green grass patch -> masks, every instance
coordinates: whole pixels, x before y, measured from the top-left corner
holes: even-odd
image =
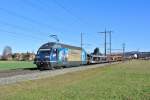
[[[31,68],[36,67],[33,63],[32,61],[0,61],[0,70],[14,69],[21,68]]]
[[[89,70],[76,72],[49,78],[31,81],[16,83],[18,84],[6,85],[0,86],[0,100],[150,100],[150,61],[133,61],[129,62],[112,65],[108,65],[109,67],[90,69]]]

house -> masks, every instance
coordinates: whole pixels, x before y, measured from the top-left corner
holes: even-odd
[[[34,53],[30,53],[26,52],[28,53],[16,53],[13,55],[13,59],[19,61],[24,61],[22,60],[27,61],[33,61],[35,57],[35,54]]]
[[[35,58],[35,54],[33,53],[27,53],[26,56],[26,60],[31,61],[33,61]]]
[[[1,59],[6,60],[10,60],[8,61],[13,60],[12,56],[13,55],[9,54],[1,57],[3,58]]]
[[[23,59],[23,55],[20,53],[14,53],[13,55],[13,59],[18,61],[22,61]]]

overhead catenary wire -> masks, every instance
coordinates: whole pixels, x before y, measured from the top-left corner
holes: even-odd
[[[59,2],[56,0],[52,0],[53,2],[65,11],[73,17],[79,22],[82,24],[86,24],[87,26],[87,23],[86,23],[80,18],[74,14],[68,9]]]
[[[45,9],[41,6],[34,3],[30,0],[22,0],[25,4],[29,5],[33,8],[40,10],[41,10],[41,9],[45,11]],[[39,2],[39,0],[35,1],[38,2]],[[40,3],[41,5],[41,2]]]
[[[46,12],[47,12],[46,9],[48,9],[49,6],[48,4],[45,4],[39,0],[36,1],[36,2],[39,2],[39,4],[36,3],[36,4],[32,2],[32,0],[24,0],[27,4],[29,4],[32,8],[37,8],[38,10],[42,10]],[[64,10],[65,12],[68,13],[69,15],[72,16],[73,18],[75,18],[75,21],[73,23],[70,23],[70,24],[66,24],[67,26],[70,26],[70,24],[72,25],[73,23],[76,23],[77,21],[81,23],[87,24],[87,23],[83,22],[83,20],[82,20],[80,18],[74,15],[72,12],[62,5],[63,5],[56,1],[53,1],[53,3],[55,3],[59,7]],[[57,20],[60,20],[60,18],[57,18]],[[43,5],[41,6],[41,5]],[[42,7],[43,6],[43,7]],[[47,13],[46,13],[47,14]],[[56,18],[56,17],[55,17]]]
[[[0,7],[0,10],[6,13],[11,15],[22,19],[29,22],[40,26],[43,25],[51,29],[56,30],[55,28],[46,24],[42,22],[42,23],[33,19],[20,14],[10,10],[8,10],[4,8]],[[10,25],[9,23],[5,23],[3,24],[8,25],[13,27],[17,27],[19,26]],[[18,29],[19,29],[23,27],[19,27]],[[43,33],[42,31],[41,33]]]
[[[9,10],[8,10],[4,8],[0,7],[0,10],[4,12],[14,16],[17,17],[18,17],[29,22],[34,24],[42,26],[41,25],[41,24],[49,28],[53,29],[55,29],[50,27],[52,26],[49,26],[49,25],[39,21],[36,21],[36,20],[29,17],[27,17],[16,12]],[[77,18],[75,19],[82,23],[84,23],[79,17],[75,15],[68,9],[59,2],[56,0],[52,0],[56,2],[55,3],[63,9],[68,13],[75,18]],[[29,1],[31,0],[27,0]],[[38,1],[37,0],[37,2],[38,2]],[[33,3],[33,5],[34,5],[34,4]],[[41,7],[40,6],[40,8],[41,8]],[[15,25],[15,27],[16,27],[16,26]],[[20,29],[20,28],[19,27],[19,29]]]
[[[46,23],[38,21],[34,19],[24,15],[18,12],[5,8],[0,7],[0,9],[1,11],[10,15],[24,20],[30,23],[40,26],[42,26],[55,30],[56,28]],[[29,38],[34,40],[38,40],[42,38],[40,38],[35,35],[27,35],[26,33],[22,32],[23,33],[18,32],[14,32],[1,29],[0,30],[1,32],[10,33],[8,34],[16,35],[16,38],[17,40],[19,33],[20,35],[22,38],[22,39]],[[32,30],[31,28],[23,27],[18,25],[14,25],[11,23],[4,22],[2,23],[8,26],[10,26],[23,31]],[[62,8],[68,13],[75,18],[77,18],[75,19],[82,23],[84,23],[81,19],[76,16],[62,5],[61,8]],[[61,5],[60,3],[59,5]],[[1,22],[0,24],[2,24]],[[42,31],[41,33],[43,33]]]
[[[18,25],[11,24],[0,20],[0,24],[3,25],[9,26],[15,28],[16,28],[20,30],[33,30],[31,29],[22,27]]]
[[[4,8],[0,7],[0,10],[11,15],[18,17],[27,21],[34,24],[42,26],[40,25],[43,25],[49,28],[56,30],[54,27],[50,26],[49,25],[42,22],[37,21],[31,18],[25,16],[17,13],[13,11],[8,10]],[[56,1],[59,6],[62,6],[60,7],[66,10],[66,12],[70,13],[71,16],[74,16],[72,13],[59,3]],[[79,20],[77,17],[76,18]]]
[[[37,9],[37,11],[41,11],[46,13],[43,14],[49,17],[50,18],[51,18],[53,17],[49,15],[48,8],[46,11],[46,7],[48,7],[43,5],[42,7],[41,4],[44,4],[38,0],[35,2],[40,2],[40,4],[34,3],[30,0],[23,0],[27,6],[30,6],[32,8]],[[61,24],[60,18],[54,17],[58,23],[59,22]],[[55,30],[61,30],[59,28],[55,28]],[[66,31],[68,30],[62,29]],[[68,26],[70,26],[69,24]],[[64,25],[64,24],[63,23],[63,25]]]
[[[54,28],[54,27],[42,22],[37,21],[31,18],[25,16],[17,13],[13,11],[8,10],[4,8],[0,7],[0,10],[11,15],[18,17],[25,20],[29,22],[40,26],[43,25],[48,28],[53,29],[51,30],[56,30],[56,28]]]
[[[33,45],[38,45],[34,43],[36,42],[37,40],[39,40],[37,37],[31,37],[32,36],[26,35],[26,34],[20,33],[23,38],[18,38],[18,33],[17,32],[10,32],[10,31],[6,31],[6,30],[0,29],[0,35],[1,33],[7,35],[7,37],[3,37],[4,38],[3,41],[6,41],[6,39],[5,38],[7,38],[7,41],[9,40],[9,45],[10,43],[13,43],[13,44],[15,43],[16,44],[16,43],[21,43],[23,41],[29,42],[28,39],[33,40],[34,42],[30,42],[30,46],[32,43]],[[29,48],[25,50],[29,51]],[[14,46],[14,45],[11,45],[11,46]],[[8,34],[10,34],[8,35]],[[5,36],[3,35],[3,36]],[[6,33],[7,33],[7,34]],[[8,43],[8,42],[7,42]],[[8,44],[7,44],[8,45]]]
[[[1,7],[0,6],[0,10],[13,16],[18,17],[29,22],[34,24],[42,26],[41,25],[41,23],[36,21],[36,20],[31,19],[27,17],[14,12]],[[24,30],[22,31],[27,30],[33,30],[31,29],[22,27],[18,25],[14,25],[3,21],[0,21],[0,25],[1,24],[9,26],[14,27],[20,30]],[[43,33],[45,32],[42,32],[38,30],[38,32]],[[49,28],[51,28],[49,26],[45,25],[46,26]],[[30,37],[34,37],[35,39],[35,37],[30,35]],[[14,33],[16,32],[12,32],[10,33]],[[38,40],[40,39],[39,37]],[[42,24],[43,24],[43,23],[42,22]],[[5,30],[5,32],[6,32],[6,31]],[[8,31],[7,30],[7,32],[8,32]]]
[[[29,38],[35,40],[39,40],[40,38],[33,36],[22,33],[19,34],[25,38]],[[18,36],[18,32],[14,32],[5,30],[4,29],[0,29],[1,32],[5,32],[10,34]],[[17,36],[16,38],[18,38]]]
[[[18,29],[26,33],[28,32],[29,33],[33,33],[33,32],[29,31],[33,29],[22,27],[18,25],[11,24],[3,21],[0,21],[1,26],[2,25],[4,25]],[[28,36],[32,37],[36,37],[34,36],[38,37],[38,41],[40,39],[43,39],[37,35],[31,35],[31,34]],[[38,32],[34,32],[35,33],[45,33],[38,30]],[[14,33],[14,32],[13,31],[13,33]],[[25,33],[25,35],[26,35],[26,34]]]
[[[35,1],[38,2],[39,2],[39,4],[31,2],[33,1],[31,0],[24,0],[25,3],[29,5],[31,6],[29,7],[35,8],[42,11],[46,12],[47,16],[48,14],[48,13],[45,8],[48,6],[50,5],[46,5],[46,6],[43,4],[44,3],[39,0]],[[87,24],[86,25],[88,24],[86,23],[77,16],[75,15],[69,10],[60,3],[58,1],[54,0],[53,1],[54,3],[61,8],[70,15],[76,19],[77,20],[73,22],[77,22],[77,21],[83,24]],[[70,26],[70,24],[66,25],[69,26]],[[42,5],[44,6],[42,7],[41,5]],[[58,17],[57,20],[59,20]],[[71,24],[73,24],[72,22]],[[55,18],[56,18],[56,17],[55,16]]]

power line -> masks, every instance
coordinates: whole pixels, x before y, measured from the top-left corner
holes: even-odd
[[[8,23],[0,20],[0,24],[3,25],[9,26],[15,28],[16,28],[20,30],[25,30],[30,31],[28,30],[33,30],[33,28],[26,28],[21,26]],[[38,32],[42,33],[44,32],[41,32],[39,29]]]
[[[48,15],[50,14],[47,13],[50,13],[46,11],[48,10],[44,9],[44,8],[48,6],[44,6],[44,4],[42,8],[41,4],[43,4],[43,2],[38,1],[40,0],[35,1],[40,3],[40,5],[39,4],[35,3],[34,3],[30,0],[23,0],[27,5],[33,8],[38,9],[38,12],[40,10],[46,12],[44,14],[48,16],[48,17],[52,17]],[[61,22],[59,21],[58,20],[60,20],[60,18],[56,18],[56,16],[55,19],[57,19],[58,22]],[[69,24],[68,26],[70,26]],[[53,26],[53,28],[54,28],[54,27]]]
[[[83,35],[85,34],[81,32],[80,34],[81,42],[81,49],[83,49],[83,46],[88,45],[88,46],[92,44],[83,43]]]
[[[6,22],[0,21],[1,26],[2,25],[5,25],[11,27],[21,30],[25,32],[27,31],[31,33],[28,29],[29,28],[25,28],[17,25],[10,24]],[[28,36],[36,38],[35,37],[35,36],[39,39],[38,40],[42,37],[37,37],[37,35],[29,35]],[[41,32],[39,33],[43,33],[45,32]],[[32,30],[31,28],[30,30]],[[13,31],[12,33],[14,33]],[[2,30],[2,29],[1,28],[1,30]],[[7,32],[8,32],[8,31],[7,30]],[[26,34],[25,33],[25,35],[26,35]]]
[[[37,8],[38,10],[41,10],[42,8],[43,10],[46,11],[43,9],[44,8],[38,5],[37,7],[37,4],[34,3],[31,0],[21,0],[23,1],[32,7],[32,8],[36,7],[35,8]],[[39,2],[39,0],[36,1],[36,2]],[[41,4],[41,1],[40,4]],[[33,7],[34,6],[34,7]]]
[[[0,20],[0,24],[3,25],[5,25],[15,28],[22,30],[26,29],[25,30],[27,29],[22,27],[21,26],[8,23]],[[31,29],[30,28],[30,30],[31,30]]]
[[[35,20],[29,18],[19,14],[12,11],[8,10],[5,9],[0,7],[0,10],[9,14],[23,19],[29,22],[40,25],[41,27],[41,24],[43,24],[48,27],[50,27],[46,25],[46,24],[35,21]],[[15,27],[18,29],[25,30],[23,29],[27,29],[17,25],[15,25],[8,23],[0,21],[2,22],[0,24],[3,24],[8,26]],[[30,30],[32,30],[31,28]],[[14,33],[13,31],[12,33]],[[41,33],[43,33],[42,31]],[[38,31],[39,31],[39,30],[38,29]],[[31,35],[31,37],[32,37],[32,36]]]
[[[55,28],[45,23],[37,21],[33,19],[22,15],[12,11],[8,10],[4,8],[0,7],[0,10],[14,16],[18,17],[27,21],[31,23],[33,23],[37,25],[37,24],[41,26],[42,25],[46,26],[47,27],[55,30]]]
[[[22,37],[23,35],[25,39],[25,37],[32,39],[37,40],[41,39],[40,38],[33,36],[21,33],[20,33]],[[16,32],[7,31],[7,30],[0,29],[0,31],[12,34],[18,36],[18,33]],[[17,36],[17,38],[18,38],[18,37]]]
[[[0,33],[5,32],[5,33],[8,33],[9,35],[7,35],[7,37],[3,37],[3,40],[5,40],[5,38],[7,38],[8,41],[8,37],[10,40],[9,41],[14,42],[14,40],[19,41],[18,43],[20,43],[22,41],[28,42],[28,40],[27,39],[30,39],[31,40],[31,39],[34,40],[34,42],[31,42],[35,44],[36,41],[37,41],[37,38],[36,37],[31,37],[31,36],[22,33],[20,33],[22,37],[23,36],[24,38],[18,38],[18,33],[15,32],[6,31],[6,30],[0,29]],[[1,36],[2,37],[2,35]],[[26,39],[26,38],[28,38]],[[20,40],[22,40],[20,41]],[[31,43],[30,44],[31,45]],[[18,39],[19,39],[19,40]],[[39,40],[39,39],[38,40]],[[16,43],[16,42],[15,43]]]
[[[122,49],[110,49],[113,51],[122,51]],[[110,50],[109,48],[108,50]]]
[[[52,0],[53,2],[61,8],[65,10],[63,11],[65,11],[73,17],[77,19],[76,20],[80,22],[81,23],[88,24],[82,21],[84,20],[82,20],[77,16],[76,16],[68,9],[59,2],[56,0]]]
[[[84,22],[78,17],[73,14],[70,10],[65,7],[59,2],[55,0],[53,0],[53,4],[54,3],[61,8],[66,12],[73,17],[78,21],[81,23],[86,23]],[[39,5],[38,5],[34,3],[30,1],[32,0],[23,0],[25,1],[29,1],[27,3],[33,7],[34,8],[33,6],[37,6],[35,7],[39,9],[39,10],[44,9],[42,10],[46,11],[43,7],[48,7],[50,5],[47,5],[43,4],[44,3],[39,0],[35,2],[39,2],[41,6],[41,4],[44,6],[42,7],[40,6],[41,9],[38,8]],[[71,25],[66,25],[69,26]],[[56,18],[56,17],[55,16],[55,18]],[[58,18],[57,17],[57,19],[58,19]],[[75,22],[76,22],[76,21],[75,20]],[[71,22],[71,24],[72,24],[72,23]]]

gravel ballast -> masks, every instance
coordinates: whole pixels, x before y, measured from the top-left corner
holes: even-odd
[[[24,81],[31,80],[40,79],[44,78],[51,77],[64,74],[72,72],[81,71],[93,68],[102,67],[106,66],[107,65],[109,64],[107,63],[103,64],[89,65],[88,65],[76,67],[68,68],[53,70],[40,71],[36,70],[38,71],[33,71],[33,72],[32,74],[30,70],[29,73],[25,73],[24,75],[24,73],[20,73],[15,75],[15,74],[11,76],[10,75],[7,77],[0,77],[0,85],[11,84]]]

